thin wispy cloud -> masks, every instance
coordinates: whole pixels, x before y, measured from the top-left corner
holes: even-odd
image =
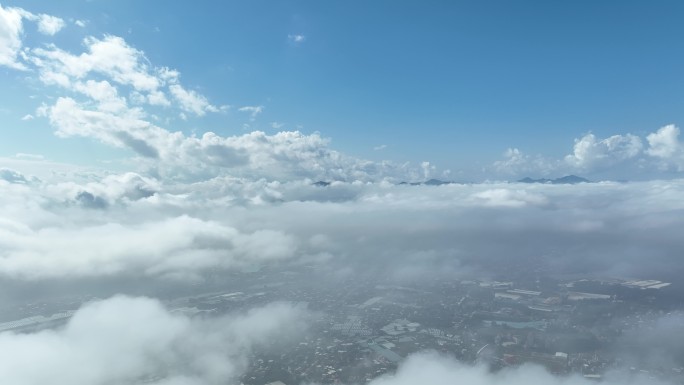
[[[252,121],[256,120],[257,116],[261,114],[264,110],[264,106],[258,105],[260,106],[245,106],[238,108],[238,111],[248,113],[250,116],[250,121]]]
[[[306,41],[306,36],[301,34],[289,34],[288,37],[288,41],[293,44],[297,45],[301,44]]]
[[[32,160],[43,160],[45,157],[42,155],[36,154],[22,153],[18,153],[14,155],[16,156],[14,157]]]

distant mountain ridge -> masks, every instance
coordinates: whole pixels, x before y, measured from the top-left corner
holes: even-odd
[[[400,182],[399,185],[412,185],[414,186],[421,185],[438,186],[448,184],[454,184],[458,182],[449,181],[445,181],[437,179],[430,179],[424,182]]]
[[[540,178],[542,179],[533,179],[529,177],[526,177],[517,181],[517,182],[522,183],[532,183],[555,184],[569,184],[588,183],[592,183],[591,181],[585,178],[574,175],[569,175],[554,179]]]
[[[530,183],[553,184],[568,184],[589,183],[593,183],[593,182],[585,178],[574,175],[568,175],[559,178],[551,179],[546,178],[534,179],[526,177],[517,181],[519,183]],[[402,185],[419,186],[423,185],[430,186],[437,186],[453,184],[457,184],[472,183],[470,182],[466,182],[446,181],[434,178],[423,182],[408,182],[404,181],[397,184]],[[310,184],[313,186],[320,187],[327,187],[331,185],[331,182],[320,180]]]
[[[455,184],[459,182],[451,181],[445,181],[437,179],[430,179],[424,182],[401,182],[397,185],[409,185],[416,186],[421,185],[438,186],[448,184]],[[315,182],[311,183],[312,186],[321,187],[327,187],[331,185],[331,182],[330,182],[320,180]]]

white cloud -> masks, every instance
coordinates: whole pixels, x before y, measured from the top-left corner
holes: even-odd
[[[178,84],[174,84],[169,87],[170,92],[179,103],[181,107],[184,111],[191,112],[198,116],[204,116],[208,112],[219,112],[218,108],[210,104],[205,97],[192,90],[187,90]]]
[[[141,199],[151,197],[161,189],[160,183],[153,178],[145,177],[135,173],[129,172],[122,174],[115,174],[107,175],[100,179],[82,184],[78,184],[71,182],[63,182],[51,187],[54,191],[59,191],[69,199],[77,197],[81,194],[86,193],[103,200],[104,204],[112,204],[122,200],[125,202],[135,201]]]
[[[598,141],[594,134],[588,134],[576,140],[572,154],[565,157],[565,161],[572,166],[581,169],[609,167],[621,162],[635,158],[640,154],[643,146],[640,138],[631,134],[623,135],[615,135]]]
[[[373,150],[378,151],[383,150],[388,147],[386,146],[388,145],[383,144],[373,147]]]
[[[157,68],[151,67],[143,52],[128,45],[124,39],[116,36],[106,36],[102,39],[88,37],[83,41],[87,51],[79,55],[73,55],[54,46],[46,48],[37,48],[31,51],[30,61],[40,69],[40,78],[45,84],[58,86],[82,93],[98,102],[102,102],[102,98],[92,93],[87,89],[97,85],[103,86],[107,84],[111,94],[119,92],[116,86],[129,86],[133,89],[130,99],[139,104],[147,103],[151,105],[169,107],[171,103],[163,89],[164,85],[169,85],[169,91],[182,110],[201,116],[208,112],[217,112],[223,109],[210,104],[204,96],[194,91],[187,90],[179,84],[179,72],[165,67]],[[88,79],[97,75],[103,75],[107,79],[103,80]],[[119,98],[121,106],[125,106],[126,102],[124,98]]]
[[[30,114],[28,114],[24,115],[21,119],[23,121],[33,120],[34,118],[34,116]]]
[[[494,207],[498,206],[507,207],[523,207],[532,204],[538,206],[542,206],[548,204],[548,199],[543,195],[522,190],[504,189],[500,188],[498,189],[490,189],[475,193],[472,197],[475,199],[475,202],[480,203],[486,206],[490,206]]]
[[[14,155],[16,156],[14,157],[21,158],[35,160],[43,160],[45,156],[37,154],[22,153],[18,153]]]
[[[647,137],[649,145],[647,152],[649,155],[661,158],[670,158],[678,152],[680,151],[681,144],[679,143],[678,138],[680,132],[679,128],[673,125],[668,125],[661,128],[654,133],[650,133]]]
[[[170,84],[177,84],[180,76],[180,72],[176,70],[168,68],[169,67],[160,67],[162,68],[157,68],[157,72],[159,77],[165,82],[169,83]]]
[[[298,132],[285,132],[270,136],[260,132],[231,137],[221,137],[210,132],[198,137],[169,131],[157,125],[162,121],[143,109],[144,104],[167,107],[172,104],[166,93],[166,89],[180,110],[180,119],[187,119],[188,112],[200,116],[208,112],[225,111],[229,106],[217,107],[196,91],[185,89],[179,82],[180,72],[164,67],[153,67],[142,52],[131,46],[121,37],[106,35],[102,38],[88,37],[84,39],[84,53],[72,54],[53,45],[25,50],[28,63],[36,67],[42,81],[47,85],[53,85],[78,94],[58,97],[52,106],[44,105],[36,109],[37,116],[47,116],[59,137],[79,136],[92,138],[109,145],[130,150],[146,159],[138,160],[138,171],[151,171],[165,177],[198,179],[229,174],[282,179],[310,177],[319,179],[346,180],[394,177],[406,180],[420,179],[420,168],[409,165],[396,165],[389,162],[371,162],[350,157],[328,148],[328,141],[317,134],[305,135]],[[248,114],[253,122],[264,110],[264,106],[243,106],[237,110]]]
[[[84,28],[87,26],[88,22],[87,20],[74,20],[74,24],[79,27]]]
[[[146,100],[150,105],[163,106],[170,106],[171,102],[167,98],[165,93],[159,90],[155,91],[151,91],[147,96]],[[210,108],[212,106],[205,107],[205,111],[214,111],[214,109]],[[196,96],[201,97],[201,94]],[[183,108],[183,105],[180,106]]]
[[[112,223],[74,228],[66,226],[44,228],[33,230],[20,223],[6,222],[0,226],[0,275],[28,279],[128,275],[141,273],[147,275],[192,278],[210,269],[226,269],[293,258],[297,246],[296,240],[280,231],[262,230],[247,234],[218,223],[183,216],[159,221],[126,225]],[[95,195],[88,193],[87,204],[93,204]],[[75,198],[82,199],[80,194]]]
[[[115,113],[128,111],[126,101],[123,97],[118,97],[118,90],[107,81],[106,80],[100,81],[88,80],[85,82],[80,82],[80,81],[73,83],[73,89],[87,96],[97,102],[97,110]]]
[[[397,186],[390,182],[425,179],[437,173],[436,167],[427,161],[415,166],[365,161],[334,150],[327,139],[316,133],[282,132],[271,136],[260,131],[227,137],[210,132],[193,136],[161,127],[164,121],[127,102],[163,106],[178,105],[183,116],[220,110],[201,95],[180,85],[178,71],[152,66],[143,53],[116,36],[85,39],[85,52],[77,56],[53,46],[21,51],[21,12],[18,23],[0,30],[0,57],[18,69],[17,52],[25,52],[44,82],[74,93],[54,99],[36,113],[49,118],[59,137],[82,136],[135,152],[138,157],[123,164],[139,172],[113,175],[102,172],[67,172],[38,158],[0,160],[19,165],[32,164],[54,178],[50,183],[11,169],[0,169],[0,195],[5,206],[0,214],[0,274],[4,279],[27,280],[62,279],[74,282],[95,277],[197,278],[206,273],[247,266],[294,263],[321,264],[317,267],[365,272],[377,269],[390,279],[418,279],[444,273],[452,277],[475,268],[487,273],[513,260],[524,266],[529,255],[552,254],[544,263],[560,272],[566,266],[595,273],[642,274],[679,265],[684,181],[566,186],[503,184],[424,186]],[[213,384],[234,381],[244,366],[244,350],[297,322],[272,309],[252,316],[205,323],[170,314],[154,301],[122,298],[95,304],[81,311],[64,330],[18,335],[0,333],[0,377],[9,383],[29,385],[50,382],[74,384],[125,383],[164,374],[163,383]],[[570,170],[594,171],[648,159],[681,166],[682,148],[677,127],[667,126],[646,137],[649,147],[643,152],[641,138],[627,134],[601,139],[589,134],[577,140],[570,156],[556,160],[526,155],[512,148],[496,166],[503,170],[549,173]],[[375,380],[373,385],[427,383],[519,384],[526,383],[586,384],[582,378],[570,377],[559,380],[538,369],[522,368],[491,375],[479,367],[465,367],[443,357],[411,357],[395,376]],[[239,108],[254,120],[263,110],[263,105]],[[316,180],[331,181],[330,185],[312,185]]]
[[[12,68],[22,70],[26,69],[25,65],[17,61],[17,57],[22,45],[22,35],[23,31],[22,18],[26,15],[25,11],[19,8],[3,8],[0,4],[0,64]]]
[[[661,272],[664,265],[670,273],[680,254],[678,229],[684,226],[680,213],[684,208],[681,198],[682,181],[631,183],[600,183],[576,185],[508,184],[413,186],[388,183],[334,182],[324,187],[312,184],[318,179],[282,181],[256,178],[251,170],[241,178],[226,176],[190,183],[128,173],[119,175],[83,174],[70,177],[74,182],[65,181],[65,175],[49,183],[10,171],[0,183],[0,195],[6,205],[0,217],[0,276],[23,280],[96,277],[145,276],[153,278],[198,279],[206,273],[252,266],[281,266],[326,256],[322,268],[368,271],[385,268],[388,277],[405,277],[415,267],[414,279],[439,272],[458,275],[475,269],[491,275],[503,257],[524,267],[531,255],[553,253],[546,262],[556,270],[591,271],[595,274],[652,276]],[[273,137],[242,138],[251,144],[272,141]],[[313,235],[326,238],[326,243],[307,242]]]
[[[91,73],[97,73],[108,77],[119,84],[132,86],[136,91],[145,92],[157,91],[161,85],[161,81],[151,73],[143,52],[131,47],[120,37],[107,35],[102,40],[92,37],[85,38],[84,43],[87,51],[78,56],[73,55],[54,46],[47,48],[36,48],[31,51],[37,56],[32,60],[41,69],[43,78],[48,79],[56,75],[65,76],[71,80],[85,78]]]
[[[576,375],[564,376],[555,376],[538,366],[527,366],[505,369],[495,373],[490,372],[484,365],[471,366],[460,363],[454,359],[433,353],[419,353],[411,356],[399,366],[396,374],[386,375],[371,381],[369,385],[412,385],[422,383],[434,385],[452,385],[457,384],[480,385],[526,385],[533,384],[556,385],[591,385],[597,382]],[[634,376],[627,378],[612,376],[601,383],[608,385],[624,384],[629,385],[656,385],[665,383],[644,377]]]
[[[505,151],[503,160],[495,161],[493,165],[494,170],[505,175],[539,175],[546,176],[558,169],[558,163],[540,156],[532,156],[525,154],[517,148],[510,148]]]
[[[304,42],[306,40],[306,36],[301,34],[289,34],[288,37],[288,39],[291,43],[296,44],[300,44]]]
[[[102,111],[85,110],[74,100],[70,98],[59,98],[54,105],[48,109],[50,121],[57,129],[56,134],[62,137],[77,136],[92,137],[111,145],[119,147],[128,147],[142,156],[156,158],[160,157],[159,150],[151,141],[168,139],[170,135],[165,131],[141,119],[135,110],[130,110],[128,114],[119,116],[106,110]]]
[[[279,342],[297,335],[306,327],[306,313],[304,309],[281,303],[273,304],[251,310],[245,313],[206,319],[191,318],[170,312],[159,301],[145,298],[117,297],[88,304],[78,310],[63,329],[22,334],[0,333],[0,376],[7,384],[37,385],[52,383],[75,385],[145,383],[162,385],[209,385],[236,381],[247,367],[250,352],[268,345],[270,339]]]
[[[279,129],[283,127],[284,125],[284,123],[276,122],[271,122],[271,127],[275,129]]]
[[[673,125],[666,125],[655,132],[649,134],[646,138],[649,144],[649,148],[645,151],[649,155],[658,158],[667,166],[671,164],[675,166],[680,171],[684,171],[684,145],[679,139],[680,129]]]
[[[32,175],[50,182],[67,180],[78,175],[82,176],[95,173],[96,169],[98,173],[102,173],[102,169],[91,165],[88,167],[65,163],[60,163],[48,160],[41,155],[17,153],[14,157],[0,157],[0,166],[18,171],[26,175]]]
[[[5,168],[0,168],[0,180],[3,180],[9,183],[19,183],[23,184],[28,183],[27,178],[22,174],[13,170]]]
[[[257,116],[263,112],[264,108],[263,106],[243,106],[238,109],[238,111],[243,112],[249,113],[250,115],[250,120],[253,121],[255,120]]]
[[[179,132],[170,132],[145,120],[140,111],[133,109],[114,113],[104,107],[93,110],[71,98],[60,98],[47,111],[51,124],[57,129],[56,134],[62,137],[79,136],[93,138],[112,146],[129,149],[148,160],[139,165],[153,168],[164,176],[194,179],[226,174],[243,175],[285,180],[309,177],[330,180],[367,180],[388,177],[394,177],[411,180],[420,178],[418,169],[407,165],[398,166],[388,162],[375,163],[347,156],[329,148],[329,141],[318,134],[305,135],[299,132],[280,132],[271,136],[259,131],[239,136],[222,137],[210,132],[204,134],[200,137],[187,136]],[[434,166],[428,165],[424,172],[434,170]]]
[[[63,28],[67,25],[66,24],[63,19],[53,16],[45,14],[39,14],[38,17],[38,29],[41,33],[52,36],[59,32]]]
[[[423,172],[423,177],[426,181],[429,177],[430,178],[431,173],[437,168],[435,166],[430,164],[431,163],[427,161],[423,161],[421,164],[421,168]]]
[[[556,177],[573,173],[579,173],[587,176],[596,175],[600,178],[608,177],[621,179],[632,177],[642,178],[647,175],[652,178],[656,174],[662,176],[674,170],[679,171],[684,170],[684,145],[678,140],[679,130],[675,125],[668,125],[642,138],[633,134],[615,135],[605,138],[600,138],[593,134],[587,134],[575,140],[572,153],[561,159],[550,159],[539,155],[533,156],[525,154],[517,148],[510,148],[504,154],[504,159],[493,162],[493,170],[506,175],[539,177],[540,176]],[[644,146],[644,139],[648,146]]]

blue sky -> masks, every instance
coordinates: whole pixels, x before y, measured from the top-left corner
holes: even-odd
[[[141,51],[151,66],[176,69],[185,88],[203,94],[212,104],[231,107],[225,111],[182,120],[166,108],[154,113],[168,119],[163,128],[188,134],[211,131],[223,136],[243,135],[256,129],[271,134],[284,130],[295,130],[332,139],[330,146],[345,154],[367,160],[420,163],[426,161],[461,178],[495,177],[490,167],[510,148],[545,161],[560,160],[572,153],[574,141],[591,132],[599,140],[615,135],[636,134],[646,146],[645,137],[665,125],[682,123],[684,79],[682,72],[684,3],[678,2],[550,2],[528,1],[513,2],[281,1],[180,2],[98,1],[4,1],[3,7],[20,7],[32,13],[53,15],[65,20],[65,27],[53,36],[39,35],[35,26],[24,20],[23,47],[39,47],[49,43],[76,55],[84,51],[84,37],[121,36],[129,46]],[[8,157],[20,153],[36,153],[61,162],[87,163],[128,157],[130,152],[103,145],[89,138],[57,138],[47,119],[19,120],[42,103],[49,104],[63,92],[36,80],[35,72],[0,67],[2,115],[5,138],[0,143],[0,155]],[[631,177],[622,161],[600,169],[598,175]],[[254,118],[238,109],[244,106],[262,106],[262,112]],[[534,174],[573,172],[591,174],[596,170],[586,169],[538,172]],[[665,169],[679,171],[679,159]]]

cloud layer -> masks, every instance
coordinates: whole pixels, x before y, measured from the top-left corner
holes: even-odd
[[[129,226],[113,223],[91,226],[48,228],[33,231],[17,223],[4,223],[0,226],[2,257],[0,261],[0,272],[25,278],[68,277],[111,275],[141,271],[149,275],[187,275],[215,268],[232,268],[294,257],[297,248],[295,240],[282,232],[270,230],[260,230],[250,234],[244,234],[233,228],[216,223],[183,216],[158,222],[143,223]]]
[[[494,274],[532,263],[549,271],[627,276],[637,274],[675,274],[682,243],[677,231],[684,223],[684,205],[679,197],[684,186],[681,180],[648,182],[548,185],[496,183],[471,185],[413,186],[388,183],[336,182],[324,187],[310,180],[283,182],[224,177],[189,184],[161,180],[132,173],[88,176],[87,180],[50,182],[5,169],[0,180],[0,192],[8,206],[0,222],[0,275],[16,279],[69,278],[139,274],[155,277],[196,279],[210,271],[317,261],[328,268],[367,271],[382,271],[405,278],[408,271],[417,279],[437,272]]]

